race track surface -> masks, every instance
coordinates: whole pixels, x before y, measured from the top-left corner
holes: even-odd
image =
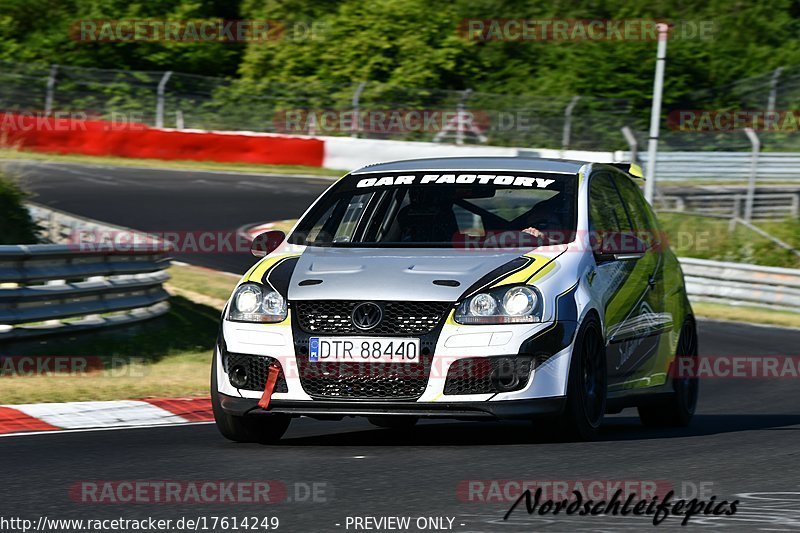
[[[230,233],[245,225],[297,217],[332,183],[331,179],[284,176],[267,176],[236,173],[105,167],[60,163],[22,162],[5,162],[4,167],[13,174],[21,177],[24,188],[32,193],[32,201],[75,214],[140,230],[159,233],[176,232],[215,232]],[[257,260],[246,253],[230,253],[223,250],[220,254],[188,253],[174,255],[177,260],[241,274]]]
[[[653,482],[676,489],[678,496],[739,500],[739,512],[731,518],[693,517],[687,530],[800,531],[800,380],[789,377],[782,379],[713,379],[703,381],[697,417],[687,429],[647,429],[640,425],[633,409],[607,418],[599,441],[590,443],[555,443],[540,435],[526,423],[473,423],[427,421],[407,431],[378,430],[359,418],[333,421],[294,420],[282,443],[272,446],[234,444],[223,439],[211,425],[50,434],[0,438],[3,483],[0,492],[3,515],[33,519],[148,518],[278,516],[281,531],[355,531],[353,517],[375,516],[436,517],[453,518],[451,531],[647,531],[653,528],[651,517],[528,516],[521,505],[506,522],[503,518],[511,503],[471,501],[459,489],[471,480],[527,480],[562,482],[623,480]],[[36,201],[95,218],[144,229],[185,227],[232,228],[251,222],[296,216],[328,182],[298,178],[257,178],[210,174],[71,167],[35,164],[24,166],[28,187],[38,194]],[[271,504],[212,504],[92,503],[69,491],[80,482],[127,481],[275,480],[287,488],[289,501]],[[744,356],[797,355],[800,331],[718,322],[699,322],[701,355]],[[246,264],[233,257],[208,263],[237,272]],[[658,529],[680,529],[680,517],[668,517]],[[304,497],[316,482],[316,502]],[[96,179],[120,182],[112,185],[91,182],[86,174]],[[264,188],[239,184],[243,181],[264,182]]]

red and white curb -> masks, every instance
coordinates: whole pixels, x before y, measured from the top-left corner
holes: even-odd
[[[173,425],[213,421],[210,398],[149,398],[143,400],[97,401],[9,405],[0,405],[0,435],[68,430],[105,429]]]

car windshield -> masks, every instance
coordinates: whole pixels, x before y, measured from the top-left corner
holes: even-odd
[[[576,226],[576,175],[547,173],[489,173],[484,170],[470,173],[389,173],[348,175],[322,197],[302,220],[290,238],[291,243],[312,246],[359,247],[440,247],[447,248],[478,244],[485,247],[511,247],[562,244],[573,240]]]

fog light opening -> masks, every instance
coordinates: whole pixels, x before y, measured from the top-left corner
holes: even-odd
[[[232,385],[237,388],[244,388],[247,384],[247,380],[248,376],[247,371],[245,367],[241,365],[237,365],[230,369],[229,378]]]
[[[508,358],[500,358],[497,362],[496,366],[492,373],[492,381],[496,389],[500,392],[509,392],[518,388],[520,383],[519,376],[516,370],[516,363],[514,359]]]

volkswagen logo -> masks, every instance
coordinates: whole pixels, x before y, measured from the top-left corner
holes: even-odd
[[[371,302],[365,302],[357,305],[353,310],[351,316],[352,321],[355,327],[361,330],[369,330],[379,325],[383,317],[383,312],[380,306]]]

